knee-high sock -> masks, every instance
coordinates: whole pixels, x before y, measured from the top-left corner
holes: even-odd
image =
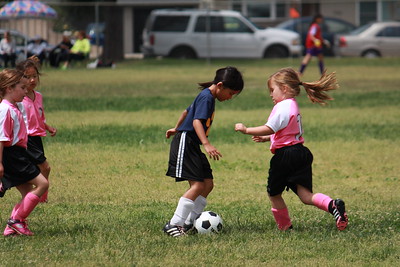
[[[48,198],[48,189],[40,198],[40,202],[46,202]]]
[[[328,196],[321,193],[317,193],[313,196],[312,200],[313,204],[318,208],[323,210],[327,212],[330,212],[330,209],[329,209],[332,199]]]
[[[21,220],[25,220],[37,205],[39,202],[40,198],[36,195],[30,192],[24,197],[24,198],[21,202],[19,207],[16,211],[14,215],[13,219]]]
[[[306,70],[304,69],[308,66],[305,64],[301,64],[299,71],[301,74]]]
[[[12,211],[11,216],[10,218],[14,218],[15,214],[19,208],[21,204],[21,202],[20,202],[18,203],[14,206],[14,207]]]
[[[200,195],[201,196],[198,196],[194,202],[194,207],[193,209],[187,218],[185,222],[187,224],[193,224],[194,220],[203,212],[207,202],[206,198]]]
[[[320,73],[322,74],[324,71],[324,62],[323,61],[319,61],[319,65]]]
[[[170,221],[170,224],[174,225],[183,226],[186,219],[192,210],[193,210],[194,206],[195,205],[193,200],[187,198],[181,197],[179,201],[176,209],[174,215]]]
[[[286,208],[282,209],[278,209],[272,208],[271,210],[275,219],[276,222],[279,229],[280,230],[285,230],[289,229],[290,226],[292,226],[288,211],[288,209]]]

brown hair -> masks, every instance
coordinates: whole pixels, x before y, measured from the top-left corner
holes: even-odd
[[[41,66],[40,63],[40,59],[36,56],[32,56],[27,59],[17,64],[16,69],[24,73],[26,70],[27,69],[31,67],[35,69],[38,75],[38,78],[40,82],[39,76],[41,75],[40,70]]]
[[[16,86],[20,81],[23,76],[23,72],[13,69],[4,69],[4,70],[0,72],[0,94],[1,98],[3,98],[6,92],[6,89],[12,87]]]
[[[307,95],[311,102],[315,103],[319,103],[321,105],[325,105],[327,100],[333,100],[333,98],[328,95],[325,91],[336,90],[339,86],[337,82],[335,72],[328,74],[327,75],[325,70],[324,72],[318,81],[310,82],[301,82],[299,75],[296,71],[291,68],[283,68],[270,76],[268,80],[268,85],[271,89],[270,81],[274,80],[280,87],[285,85],[289,88],[290,92],[294,97],[300,95],[300,85],[302,85],[306,91]]]

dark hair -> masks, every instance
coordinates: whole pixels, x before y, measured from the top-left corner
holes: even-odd
[[[18,84],[21,80],[23,76],[23,72],[13,69],[4,69],[4,70],[0,72],[0,96],[3,97],[4,97],[7,88],[12,87],[13,87]]]
[[[283,68],[270,76],[268,80],[268,85],[271,89],[271,83],[273,79],[280,88],[285,85],[289,88],[292,96],[294,97],[300,95],[300,85],[302,85],[306,91],[307,95],[311,102],[315,103],[319,103],[321,105],[325,105],[327,100],[334,100],[325,92],[339,88],[336,78],[335,72],[328,74],[327,75],[325,70],[324,72],[318,81],[310,82],[301,82],[297,72],[291,68]]]
[[[215,76],[214,80],[210,82],[198,83],[200,87],[200,89],[204,89],[209,87],[214,84],[216,84],[220,82],[222,82],[225,88],[228,88],[234,91],[239,91],[241,92],[243,90],[244,84],[243,78],[241,72],[237,70],[237,68],[229,66],[226,66],[228,67],[218,69]]]
[[[39,58],[36,56],[32,56],[27,59],[17,64],[16,69],[24,73],[26,70],[26,69],[31,67],[34,68],[39,76],[41,75],[40,70],[39,72],[40,67],[41,67]]]
[[[310,28],[312,24],[316,23],[316,20],[319,19],[323,19],[323,18],[322,14],[319,14],[319,13],[315,15],[314,16],[310,24]]]

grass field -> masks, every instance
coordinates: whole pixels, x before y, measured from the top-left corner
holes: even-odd
[[[291,191],[284,194],[295,229],[290,232],[279,232],[275,226],[265,188],[271,154],[266,144],[256,144],[247,136],[233,132],[234,123],[241,122],[253,127],[265,123],[272,108],[272,103],[265,85],[267,77],[281,67],[298,67],[300,59],[268,60],[212,61],[209,65],[205,61],[141,60],[119,63],[116,69],[73,69],[62,71],[44,68],[39,91],[43,93],[48,124],[58,128],[58,136],[44,138],[46,154],[52,167],[49,203],[39,205],[30,216],[29,227],[36,235],[32,237],[1,238],[0,246],[1,266],[314,266],[398,266],[400,262],[400,179],[399,173],[400,145],[400,80],[399,75],[400,59],[342,59],[330,58],[325,61],[329,71],[336,71],[341,88],[331,94],[336,99],[326,107],[310,104],[303,91],[298,99],[303,117],[306,144],[314,154],[314,191],[345,199],[349,217],[349,228],[342,232],[336,230],[332,216],[314,207],[303,205]],[[216,104],[216,116],[210,134],[211,143],[221,151],[223,158],[216,162],[211,162],[215,178],[215,188],[209,197],[207,209],[215,211],[224,219],[225,227],[221,234],[208,236],[196,235],[175,239],[166,236],[161,230],[166,221],[170,219],[179,198],[187,188],[186,183],[177,183],[165,176],[170,140],[165,140],[165,131],[174,126],[178,117],[198,93],[196,82],[212,81],[216,69],[229,65],[237,66],[244,74],[245,88],[241,95],[228,102]],[[19,199],[19,193],[13,188],[1,201],[0,219],[4,227],[13,206]],[[312,81],[318,78],[316,63],[311,62],[302,81]]]

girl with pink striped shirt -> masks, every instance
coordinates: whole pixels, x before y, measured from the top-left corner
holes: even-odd
[[[34,235],[27,226],[26,219],[37,205],[41,196],[48,190],[48,181],[40,172],[39,168],[32,163],[27,153],[27,144],[28,140],[26,127],[22,114],[18,108],[17,103],[23,100],[27,92],[27,81],[23,77],[23,73],[16,70],[5,69],[0,74],[0,92],[2,99],[0,106],[0,174],[1,180],[0,193],[0,197],[4,196],[5,191],[13,187],[17,188],[21,194],[22,199],[14,207],[4,232],[4,236],[17,235]]]
[[[282,196],[283,191],[290,188],[300,199],[304,204],[311,205],[330,213],[335,217],[337,230],[343,230],[347,227],[348,221],[344,201],[340,199],[333,200],[328,196],[321,193],[314,194],[312,190],[312,168],[313,156],[310,150],[304,146],[303,131],[300,112],[295,98],[300,92],[300,86],[304,87],[309,98],[313,103],[326,104],[326,100],[333,100],[325,91],[333,90],[338,87],[334,73],[328,74],[324,73],[317,82],[301,82],[298,73],[290,68],[283,68],[269,77],[268,85],[274,106],[266,124],[258,127],[247,127],[241,123],[235,124],[235,130],[250,135],[255,142],[271,142],[270,149],[273,154],[270,163],[267,191],[271,202],[273,215],[279,230],[285,230],[292,229],[292,225],[287,207]]]
[[[34,90],[39,83],[40,71],[39,73],[40,61],[36,56],[33,56],[18,64],[16,69],[24,73],[24,77],[28,80],[28,92],[21,103],[18,104],[20,109],[23,114],[25,122],[27,126],[28,134],[28,153],[30,156],[33,163],[37,165],[44,176],[47,180],[49,178],[50,170],[50,166],[45,155],[42,141],[42,137],[45,137],[48,131],[51,136],[55,136],[57,132],[57,129],[47,124],[44,111],[42,95],[38,92]],[[48,191],[41,197],[40,202],[48,202]]]

